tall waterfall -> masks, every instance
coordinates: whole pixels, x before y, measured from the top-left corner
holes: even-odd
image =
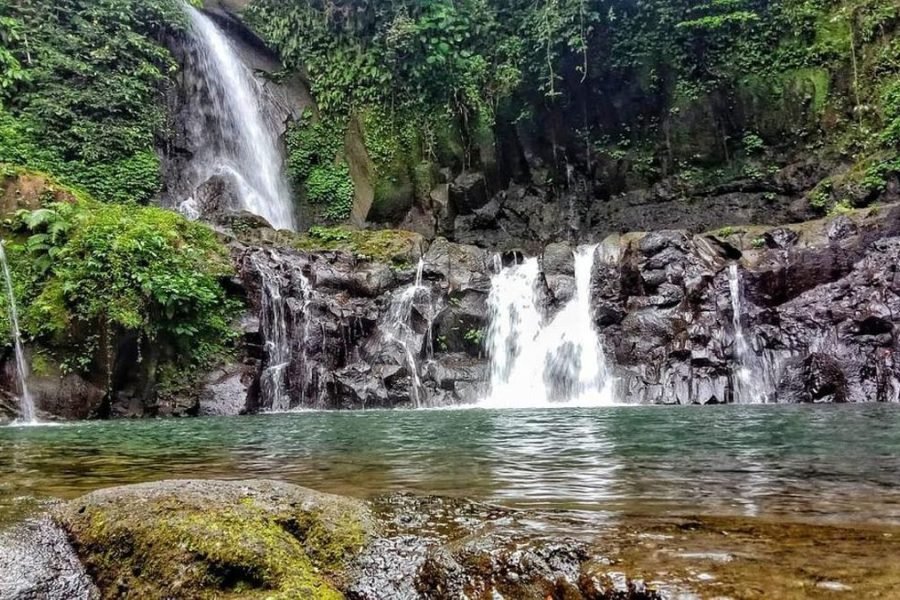
[[[741,318],[744,311],[743,307],[744,301],[739,268],[737,264],[731,264],[728,268],[728,278],[732,312],[732,319],[734,338],[734,357],[735,361],[733,382],[735,403],[766,403],[772,370],[768,364],[765,357],[758,357],[749,344],[745,335]]]
[[[282,160],[277,137],[266,121],[260,107],[264,90],[241,60],[231,43],[208,16],[187,5],[195,48],[189,67],[195,74],[207,94],[194,94],[197,99],[192,109],[203,114],[203,118],[197,120],[192,135],[202,142],[190,165],[195,186],[214,176],[220,176],[233,185],[241,208],[264,218],[275,228],[293,229],[295,225],[289,188],[282,174]],[[186,212],[192,212],[192,199],[182,206]]]
[[[29,371],[22,346],[13,286],[4,246],[4,242],[0,241],[0,261],[2,265],[8,302],[7,306],[13,342],[19,391],[20,412],[21,416],[20,421],[24,423],[36,423],[36,414],[33,399],[27,386],[27,379],[29,375]]]
[[[518,265],[503,269],[493,277],[488,301],[490,321],[487,337],[487,347],[491,362],[491,392],[480,404],[486,407],[520,407],[545,406],[557,403],[586,406],[613,404],[613,382],[608,370],[600,339],[593,322],[590,303],[591,279],[597,246],[586,246],[575,251],[575,295],[549,322],[545,321],[536,296],[541,274],[538,259],[531,258]]]

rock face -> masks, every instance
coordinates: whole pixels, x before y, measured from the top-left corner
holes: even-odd
[[[791,226],[732,228],[699,235],[677,230],[611,236],[597,247],[591,278],[590,309],[615,381],[616,400],[627,403],[839,402],[892,402],[900,400],[900,367],[896,364],[898,299],[896,268],[900,254],[900,206],[887,206]],[[241,325],[244,338],[238,360],[198,376],[196,389],[164,402],[136,386],[107,401],[98,387],[51,377],[37,378],[33,387],[40,410],[66,418],[90,418],[107,406],[110,416],[225,415],[267,410],[432,407],[476,402],[489,393],[490,357],[484,355],[492,277],[498,270],[524,260],[521,250],[492,254],[476,246],[435,239],[428,247],[414,234],[393,247],[382,237],[367,238],[366,250],[298,250],[297,237],[259,226],[240,241],[232,238],[232,254],[239,276],[231,284],[247,298],[248,312]],[[553,242],[543,248],[535,301],[548,322],[574,297],[574,245]],[[15,401],[10,397],[0,411],[14,418]]]
[[[599,268],[595,274],[594,301],[597,321],[619,368],[620,397],[627,401],[691,403],[768,401],[789,402],[897,401],[900,375],[894,364],[897,297],[894,266],[900,254],[900,209],[888,207],[798,226],[758,230],[742,237],[691,236],[680,232],[660,232],[627,239],[623,244],[621,265],[616,269]],[[738,320],[749,348],[743,357],[736,339],[734,291],[740,291]],[[753,392],[741,388],[741,372],[752,381]],[[725,268],[727,264],[739,264],[737,271]]]
[[[626,403],[839,402],[896,401],[900,392],[900,374],[894,364],[895,315],[900,313],[894,281],[900,246],[900,207],[886,207],[793,226],[735,229],[696,235],[677,230],[612,236],[597,248],[592,276],[591,309],[616,381],[616,399]],[[428,406],[475,402],[488,392],[489,359],[484,356],[480,338],[487,327],[487,297],[496,262],[509,265],[521,260],[520,251],[493,256],[475,246],[456,244],[438,237],[422,257],[418,279],[412,266],[391,267],[339,253],[309,254],[281,248],[244,248],[239,258],[249,297],[264,311],[280,315],[285,324],[286,398],[278,407],[342,408]],[[537,300],[548,320],[571,299],[574,291],[572,245],[556,243],[544,247]],[[273,400],[260,385],[261,395],[251,405],[259,409],[273,408]],[[268,344],[277,334],[262,327],[260,335]]]
[[[484,300],[489,289],[488,255],[478,248],[453,244],[437,239],[423,257],[412,252],[404,263],[391,265],[359,259],[345,252],[306,253],[285,248],[241,247],[234,256],[252,304],[260,313],[260,333],[266,350],[257,395],[249,404],[255,409],[421,407],[474,401],[483,382],[484,363],[476,359],[480,349],[464,339],[464,332],[485,326]]]

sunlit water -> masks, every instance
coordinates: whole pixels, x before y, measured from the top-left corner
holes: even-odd
[[[0,522],[10,519],[36,500],[73,497],[96,488],[166,478],[276,478],[322,490],[363,497],[398,491],[463,496],[518,507],[575,511],[607,519],[626,514],[693,514],[794,517],[833,522],[900,523],[900,408],[884,405],[817,407],[726,406],[720,407],[613,407],[585,409],[329,412],[310,412],[234,418],[89,422],[54,427],[0,428]]]

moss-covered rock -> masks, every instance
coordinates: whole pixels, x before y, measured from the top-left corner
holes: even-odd
[[[363,503],[274,481],[231,482],[174,480],[99,490],[56,509],[53,519],[67,532],[78,555],[105,598],[300,598],[328,600],[344,598],[339,590],[344,564],[364,546],[374,533],[373,519]]]

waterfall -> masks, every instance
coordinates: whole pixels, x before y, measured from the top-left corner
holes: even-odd
[[[188,59],[190,68],[207,94],[196,94],[192,110],[201,113],[191,134],[200,142],[198,152],[192,157],[190,165],[194,188],[215,176],[222,177],[233,185],[241,209],[263,217],[275,228],[294,229],[291,194],[282,173],[282,159],[277,138],[261,112],[262,87],[239,57],[234,47],[207,15],[187,5],[195,51]],[[182,209],[187,214],[198,214],[195,198],[183,202]]]
[[[758,357],[749,344],[745,335],[741,318],[743,314],[743,294],[739,269],[737,264],[731,264],[728,268],[728,278],[732,312],[732,319],[734,338],[734,397],[736,403],[764,403],[773,387],[772,380],[773,368],[766,356]]]
[[[260,376],[261,403],[272,411],[279,412],[291,409],[291,399],[290,390],[295,387],[291,385],[288,378],[292,357],[292,336],[288,325],[296,322],[296,316],[292,310],[291,299],[285,297],[282,293],[283,282],[281,277],[261,260],[254,259],[254,264],[260,276],[260,297],[261,303],[260,320],[261,330],[264,342],[264,368]],[[307,278],[301,272],[296,272],[303,301],[302,305],[304,344],[309,331],[308,307],[311,300],[312,289]],[[304,349],[302,366],[306,376],[300,384],[302,403],[310,374]]]
[[[0,241],[0,261],[2,265],[8,301],[7,305],[16,362],[16,371],[20,396],[19,397],[21,417],[20,421],[24,423],[33,423],[37,421],[34,403],[27,386],[27,379],[29,375],[29,371],[22,346],[13,286],[4,246],[5,242]]]
[[[493,277],[488,301],[490,321],[487,336],[487,348],[491,362],[491,392],[480,404],[486,407],[516,407],[545,406],[557,403],[586,406],[606,405],[613,403],[613,382],[608,370],[600,339],[593,322],[590,302],[592,274],[597,246],[580,247],[575,253],[575,295],[549,322],[545,322],[536,295],[541,276],[538,260],[534,258],[527,259],[521,264],[503,269]]]
[[[417,296],[421,294],[430,294],[429,288],[423,284],[424,261],[420,258],[417,268],[415,279],[413,284],[399,291],[393,296],[382,331],[386,342],[395,344],[401,349],[411,381],[410,386],[410,398],[415,408],[421,408],[421,383],[419,363],[418,357],[422,341],[421,335],[416,333],[411,324],[412,310]]]

